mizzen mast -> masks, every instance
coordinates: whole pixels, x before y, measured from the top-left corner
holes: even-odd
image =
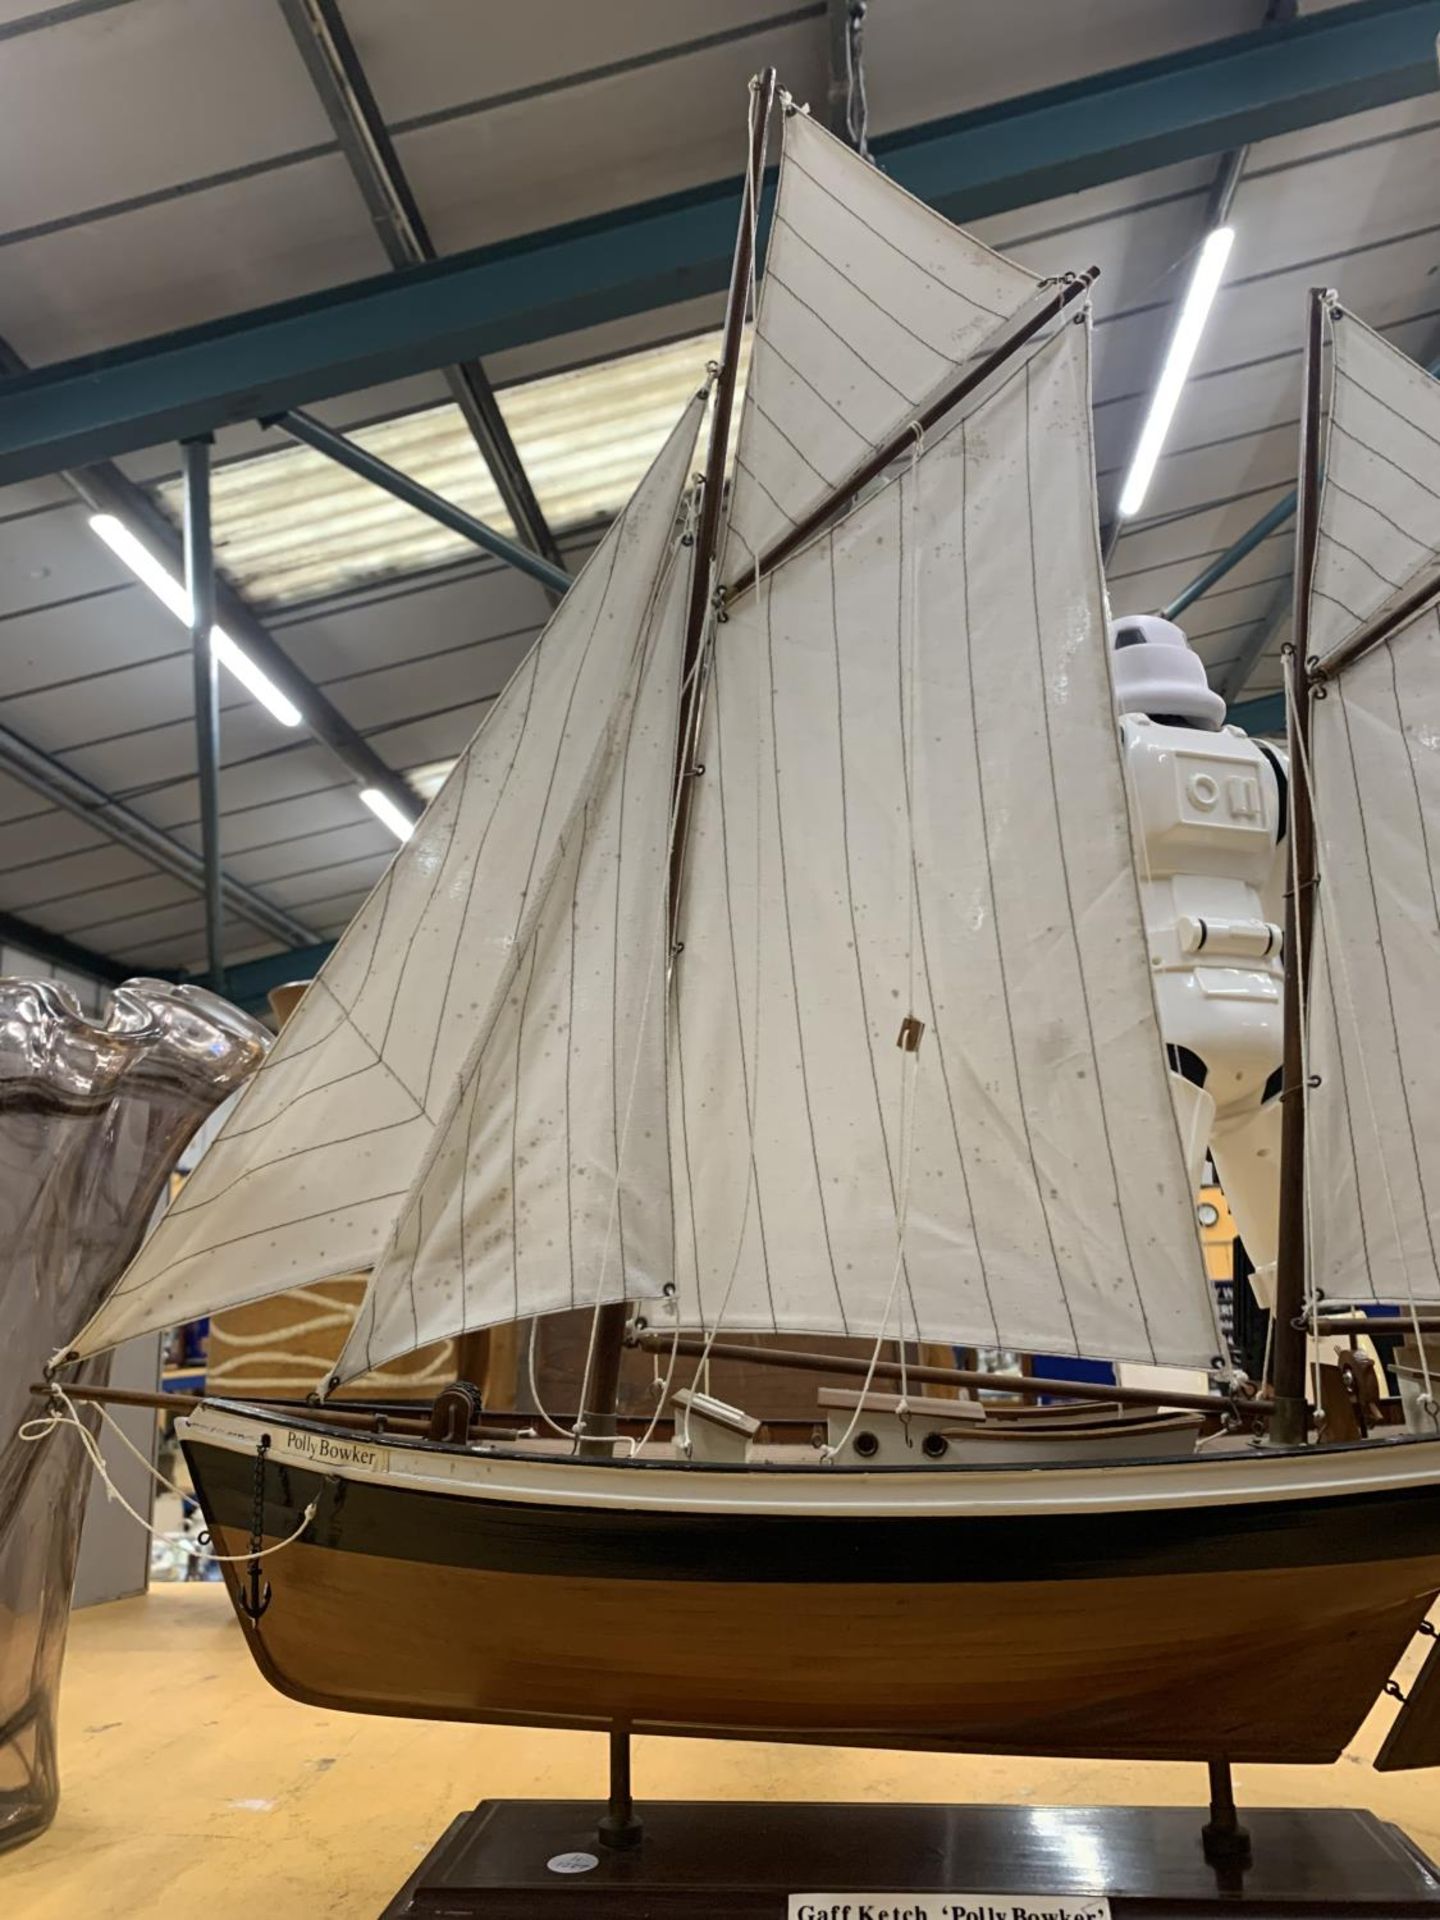
[[[1290,880],[1286,891],[1279,1242],[1273,1316],[1272,1378],[1275,1400],[1269,1438],[1277,1445],[1303,1445],[1307,1436],[1309,1411],[1305,1393],[1307,1268],[1306,1219],[1305,1019],[1307,1014],[1316,876],[1314,813],[1310,773],[1310,605],[1318,542],[1321,470],[1323,324],[1327,297],[1324,289],[1310,289],[1301,424],[1292,627],[1287,666],[1293,750],[1290,765]]]

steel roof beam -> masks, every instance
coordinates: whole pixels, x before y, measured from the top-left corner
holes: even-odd
[[[418,796],[285,652],[245,599],[218,574],[214,583],[220,623],[299,709],[310,732],[334,753],[362,785],[379,788],[407,813],[416,807]],[[92,511],[111,514],[126,523],[177,576],[183,574],[184,553],[182,536],[150,494],[110,462],[103,461],[74,470],[62,470],[60,476]],[[29,371],[21,357],[0,337],[0,373],[20,377]]]
[[[435,261],[439,258],[336,0],[278,0],[392,267],[403,269]],[[522,541],[565,576],[563,560],[482,365],[472,360],[444,370],[453,397],[467,422]]]
[[[97,951],[54,933],[8,911],[0,911],[0,944],[19,946],[36,958],[70,970],[87,974],[111,984],[118,984],[134,975],[134,970]]]
[[[1232,571],[1259,545],[1293,516],[1297,501],[1297,491],[1292,488],[1228,547],[1219,554],[1193,579],[1159,610],[1164,618],[1174,621]]]
[[[1266,612],[1254,624],[1235,657],[1217,680],[1216,689],[1227,702],[1235,700],[1244,688],[1259,661],[1288,620],[1292,596],[1292,585],[1286,582],[1276,587]]]
[[[0,385],[0,485],[299,406],[334,395],[719,291],[726,284],[740,181],[729,179],[692,191],[58,365]],[[891,177],[953,218],[976,218],[1434,91],[1440,0],[1353,0],[1351,4],[890,135],[874,148]]]
[[[558,600],[571,585],[570,575],[538,553],[510,539],[344,435],[302,411],[292,410],[262,424],[275,426],[398,499],[537,581]]]
[[[1299,492],[1292,488],[1159,610],[1163,617],[1175,621],[1233,570],[1269,536],[1287,523],[1295,513]],[[1283,622],[1289,607],[1291,588],[1287,583],[1279,589],[1274,602],[1245,643],[1217,689],[1227,700],[1240,693],[1271,638]],[[1433,377],[1440,377],[1440,356],[1433,358],[1424,369]]]
[[[203,897],[206,871],[202,857],[111,795],[9,729],[0,726],[0,769],[24,783],[52,804],[93,825],[98,830]],[[291,947],[313,945],[318,937],[306,924],[229,874],[223,878],[223,899],[229,911],[266,935]]]
[[[1283,693],[1277,692],[1246,701],[1229,708],[1228,721],[1241,726],[1249,733],[1286,733],[1285,699]]]
[[[215,581],[217,613],[220,624],[302,713],[305,727],[335,754],[362,785],[380,788],[409,815],[416,811],[418,795],[294,662],[241,595],[218,573]],[[110,513],[125,521],[179,575],[183,570],[183,540],[177,529],[148,493],[108,462],[64,473],[64,478],[94,511]]]
[[[312,979],[333,950],[335,942],[327,940],[234,965],[227,970],[227,996],[236,1004],[249,1010],[265,1010],[269,993],[274,988]]]

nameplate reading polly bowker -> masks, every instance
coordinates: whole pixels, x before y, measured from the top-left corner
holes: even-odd
[[[305,1431],[292,1429],[285,1437],[287,1451],[303,1455],[318,1466],[332,1468],[350,1468],[379,1471],[388,1467],[388,1451],[376,1446]]]
[[[1104,1896],[1066,1894],[1062,1896],[1023,1894],[927,1891],[906,1893],[826,1893],[792,1894],[789,1899],[788,1920],[1112,1920],[1110,1901]]]

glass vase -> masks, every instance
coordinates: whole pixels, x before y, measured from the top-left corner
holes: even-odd
[[[200,988],[139,979],[114,990],[103,1023],[87,1020],[66,988],[0,977],[0,1851],[33,1837],[49,1826],[58,1805],[55,1712],[89,1467],[75,1434],[61,1430],[37,1444],[20,1440],[17,1429],[46,1409],[35,1389],[47,1364],[84,1326],[139,1245],[183,1146],[206,1117],[254,1071],[270,1041],[266,1030],[232,1005]],[[72,1377],[88,1385],[105,1382],[110,1357],[98,1356]]]

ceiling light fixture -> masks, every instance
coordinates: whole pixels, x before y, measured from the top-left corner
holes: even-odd
[[[376,788],[363,788],[360,794],[361,800],[400,842],[408,841],[414,831],[415,824],[387,794]]]
[[[192,603],[187,589],[119,518],[104,513],[90,516],[89,527],[178,620],[189,627]],[[292,728],[300,725],[303,717],[299,709],[218,624],[211,628],[211,644],[216,661],[230,672],[281,724]]]
[[[1133,518],[1142,507],[1224,272],[1235,236],[1233,227],[1220,227],[1209,233],[1198,257],[1147,417],[1119,498],[1118,513],[1123,518]]]

